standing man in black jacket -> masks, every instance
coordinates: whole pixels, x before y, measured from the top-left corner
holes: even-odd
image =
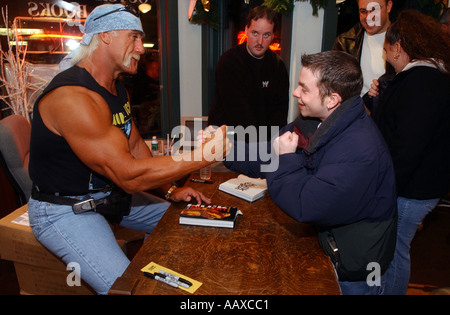
[[[289,95],[289,79],[285,64],[269,47],[273,40],[277,21],[276,13],[268,7],[260,6],[253,9],[248,15],[245,30],[247,37],[247,42],[231,49],[224,53],[218,63],[216,70],[216,86],[215,97],[209,113],[209,124],[220,126],[224,124],[231,126],[256,127],[267,126],[267,133],[261,133],[260,137],[264,135],[270,137],[271,126],[282,128],[287,122]]]

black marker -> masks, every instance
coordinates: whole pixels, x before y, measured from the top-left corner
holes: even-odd
[[[191,179],[192,182],[201,183],[203,183],[212,184],[213,182],[209,180],[193,179]]]
[[[146,272],[144,272],[144,275],[149,278],[154,279],[161,282],[165,283],[173,287],[178,288],[178,283],[177,283],[171,279],[167,279],[164,275],[156,273],[154,274]]]
[[[187,280],[172,274],[168,272],[162,270],[158,270],[158,273],[162,274],[179,282],[184,283],[190,287],[192,284],[191,282]]]
[[[178,286],[184,287],[185,288],[189,288],[193,284],[188,281],[184,279],[179,278],[171,274],[161,271],[161,273],[156,272],[158,273],[151,274],[153,273],[144,272],[145,276],[165,283],[173,287],[178,288]]]

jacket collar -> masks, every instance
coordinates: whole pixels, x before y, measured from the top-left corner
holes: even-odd
[[[362,99],[356,95],[344,101],[326,120],[321,123],[316,119],[297,118],[293,124],[305,135],[307,135],[308,141],[305,151],[308,154],[312,154],[321,146],[327,142],[336,134],[347,127],[354,119],[364,111]],[[312,130],[315,126],[316,130]]]

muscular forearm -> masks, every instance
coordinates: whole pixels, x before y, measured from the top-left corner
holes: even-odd
[[[130,192],[144,191],[157,188],[174,182],[200,168],[213,163],[204,159],[198,160],[194,160],[194,151],[178,156],[160,156],[141,159],[132,159],[129,164],[121,168],[109,169],[103,169],[104,175],[114,181],[117,185]]]

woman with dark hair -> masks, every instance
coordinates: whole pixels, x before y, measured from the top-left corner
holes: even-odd
[[[377,107],[372,111],[372,116],[382,133],[389,147],[394,165],[398,198],[398,223],[396,251],[388,272],[393,272],[394,281],[387,284],[386,294],[406,294],[410,275],[410,244],[418,227],[427,213],[435,207],[440,198],[449,193],[450,181],[450,45],[449,37],[440,32],[439,24],[434,19],[414,10],[406,10],[401,12],[397,20],[388,29],[384,45],[387,61],[394,67],[396,74],[384,91],[379,90],[378,83],[375,79],[369,92],[370,96],[377,96]]]

